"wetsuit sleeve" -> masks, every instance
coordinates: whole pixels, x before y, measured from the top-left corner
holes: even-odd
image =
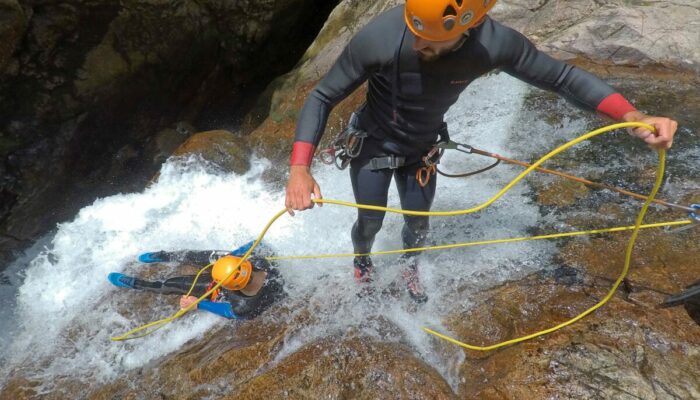
[[[587,110],[600,112],[616,120],[620,120],[625,113],[636,109],[611,87],[597,77],[585,71],[557,60],[538,50],[533,43],[517,31],[494,22],[492,26],[493,30],[486,35],[493,35],[494,46],[489,47],[494,50],[494,64],[509,74],[517,78],[540,88],[558,93],[577,106]]]
[[[204,310],[218,315],[230,319],[239,319],[239,317],[233,312],[231,304],[227,302],[215,302],[207,300],[204,300],[198,303],[198,309]]]
[[[329,114],[333,107],[349,95],[366,80],[371,73],[379,67],[381,52],[376,43],[378,38],[372,35],[373,26],[368,26],[359,32],[349,43],[326,75],[312,91],[307,98],[297,121],[295,140],[290,165],[310,165],[314,150],[320,141],[324,131]]]

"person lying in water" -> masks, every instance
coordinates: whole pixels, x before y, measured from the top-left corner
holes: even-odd
[[[221,251],[190,251],[145,253],[138,257],[140,261],[148,263],[173,261],[198,265],[204,265],[214,262],[213,267],[199,275],[191,294],[187,295],[197,275],[178,276],[161,281],[148,281],[115,272],[109,274],[108,279],[112,284],[118,287],[171,295],[181,295],[180,307],[184,309],[189,306],[218,283],[224,281],[218,290],[213,292],[209,300],[203,300],[197,304],[197,308],[231,319],[250,319],[256,317],[284,296],[283,281],[276,266],[265,258],[266,253],[271,254],[266,248],[256,249],[249,258],[241,262],[241,256],[252,246],[251,242],[231,252]]]

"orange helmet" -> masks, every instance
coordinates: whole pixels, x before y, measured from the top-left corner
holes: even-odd
[[[457,37],[479,23],[494,5],[497,0],[406,0],[405,9],[405,21],[411,31],[416,35],[426,40],[433,41],[446,41]]]
[[[248,283],[252,275],[252,264],[247,260],[241,261],[242,258],[228,255],[217,260],[214,264],[212,271],[212,278],[218,282],[223,282],[222,286],[230,290],[239,290],[244,288]]]

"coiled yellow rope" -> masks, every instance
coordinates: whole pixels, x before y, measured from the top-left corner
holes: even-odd
[[[656,195],[662,182],[665,166],[665,150],[659,150],[659,165],[654,186],[637,217],[634,227],[609,228],[605,230],[586,231],[582,233],[575,232],[541,236],[530,238],[530,240],[570,236],[577,234],[596,233],[629,230],[633,231],[627,247],[624,267],[616,282],[606,296],[598,303],[577,316],[554,327],[518,338],[487,346],[482,346],[467,344],[428,328],[424,327],[424,331],[455,344],[471,350],[487,351],[531,339],[557,330],[574,323],[604,305],[612,297],[629,270],[631,259],[632,250],[650,203]],[[610,125],[590,132],[564,144],[544,156],[521,173],[496,194],[485,202],[477,206],[465,210],[445,211],[416,211],[358,204],[343,201],[327,199],[314,199],[316,203],[332,204],[363,209],[418,216],[452,216],[472,213],[486,208],[502,196],[521,180],[543,163],[560,153],[581,142],[590,139],[603,133],[617,129],[633,127],[641,127],[655,132],[654,126],[635,122],[628,122]],[[218,283],[186,308],[180,310],[170,317],[149,323],[112,339],[116,341],[139,338],[153,333],[169,322],[180,317],[195,307],[198,302],[205,299],[222,285]],[[269,229],[287,210],[283,208],[269,221],[254,243],[242,257],[240,261],[246,260],[261,241]],[[522,241],[529,238],[513,238],[494,241],[476,242],[467,245]],[[687,224],[691,221],[677,221],[663,224],[651,224],[643,227],[654,227],[668,225]],[[372,254],[386,254],[403,252],[403,249],[394,251],[371,253]],[[435,246],[435,249],[444,248],[461,247],[456,245]],[[430,248],[412,249],[410,251],[422,251]],[[303,256],[284,258],[305,258]]]
[[[572,324],[586,316],[602,306],[610,300],[615,293],[617,289],[628,273],[631,262],[632,251],[645,215],[651,202],[656,195],[662,183],[665,166],[665,150],[659,150],[659,165],[654,186],[650,195],[646,201],[637,217],[635,225],[627,246],[624,265],[623,269],[615,283],[604,298],[596,304],[575,317],[568,320],[553,327],[520,337],[491,345],[485,346],[481,346],[464,343],[449,336],[440,333],[426,327],[422,329],[428,333],[470,350],[487,351],[518,343],[540,336],[550,333]]]

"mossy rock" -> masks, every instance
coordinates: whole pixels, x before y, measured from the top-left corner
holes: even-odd
[[[28,20],[20,4],[14,0],[5,0],[0,2],[0,71],[2,70],[15,51],[18,44],[19,44],[28,24]]]
[[[191,154],[196,154],[200,156],[204,159],[216,165],[225,171],[240,174],[245,173],[250,167],[250,150],[244,139],[226,130],[215,130],[196,133],[174,151],[173,156],[181,156]]]

